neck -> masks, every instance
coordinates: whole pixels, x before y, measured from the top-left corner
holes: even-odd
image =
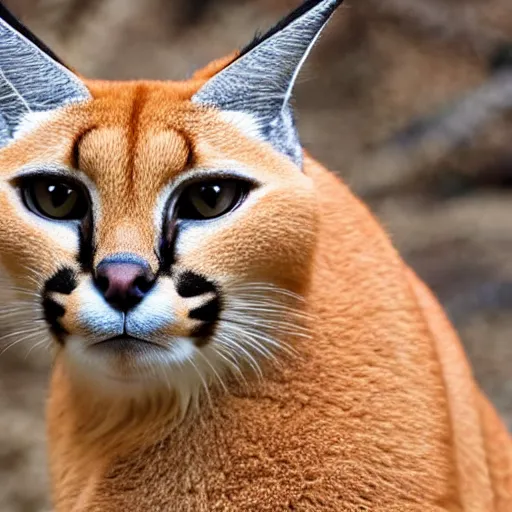
[[[48,433],[50,441],[50,468],[53,479],[60,482],[68,498],[75,499],[84,487],[85,482],[93,480],[118,457],[122,457],[136,449],[143,449],[147,445],[162,437],[178,423],[182,415],[176,393],[169,390],[165,393],[141,395],[134,397],[118,394],[106,394],[101,388],[88,385],[74,377],[63,356],[58,354],[53,368],[48,406]],[[70,501],[61,509],[72,510]],[[56,495],[55,502],[60,503],[60,496]]]

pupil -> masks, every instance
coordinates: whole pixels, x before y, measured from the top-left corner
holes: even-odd
[[[218,203],[222,190],[221,186],[216,184],[207,184],[209,185],[204,185],[200,187],[199,192],[200,197],[203,202],[211,209],[215,209]]]
[[[73,192],[73,190],[64,185],[60,184],[52,184],[47,188],[52,206],[56,209],[62,207],[66,203]]]

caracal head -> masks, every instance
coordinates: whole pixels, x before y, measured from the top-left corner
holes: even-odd
[[[260,371],[261,362],[293,349],[293,337],[304,335],[302,299],[309,277],[316,232],[316,202],[313,184],[303,171],[303,155],[289,102],[296,76],[304,60],[339,1],[309,1],[286,20],[234,56],[214,63],[185,82],[105,82],[81,80],[5,11],[0,22],[0,264],[1,279],[0,324],[14,340],[51,344],[77,381],[93,386],[98,393],[132,393],[154,387],[176,387],[189,398],[211,379],[222,380],[227,371],[245,378]]]

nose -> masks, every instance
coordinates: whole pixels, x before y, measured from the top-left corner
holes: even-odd
[[[95,275],[95,282],[97,287],[102,293],[109,304],[113,307],[121,311],[126,312],[139,304],[154,284],[155,277],[148,263],[144,260],[135,256],[119,255],[102,260],[97,267]]]

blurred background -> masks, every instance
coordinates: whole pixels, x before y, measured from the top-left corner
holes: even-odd
[[[298,119],[304,145],[313,155],[342,177],[371,207],[384,224],[405,259],[435,291],[459,331],[479,381],[512,429],[512,180],[512,1],[500,0],[347,0],[325,33],[302,74],[296,93]],[[89,77],[115,79],[182,79],[209,61],[246,44],[257,30],[269,27],[301,0],[10,0],[5,2],[15,14],[77,71]],[[47,511],[43,410],[49,361],[48,355],[20,343],[0,356],[0,511],[5,512]]]

